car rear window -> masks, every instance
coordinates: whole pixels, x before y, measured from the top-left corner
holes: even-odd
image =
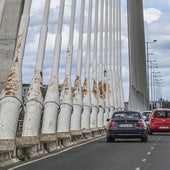
[[[159,118],[170,118],[170,111],[159,111],[155,113],[154,117]]]
[[[135,118],[139,119],[140,118],[140,114],[137,112],[117,112],[113,114],[112,119],[121,119],[125,118],[128,119]]]

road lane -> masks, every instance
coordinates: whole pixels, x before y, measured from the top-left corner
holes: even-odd
[[[148,158],[148,159],[142,169],[147,170],[169,170],[170,168],[170,134],[166,133],[157,133],[153,135],[153,136],[157,137],[157,141],[155,142],[155,146],[151,153],[151,154]]]
[[[23,170],[39,170],[37,169],[46,170],[81,170],[139,170],[166,170],[170,169],[168,165],[168,161],[170,156],[170,150],[168,149],[170,146],[170,135],[153,135],[149,137],[149,142],[141,142],[137,139],[130,140],[125,139],[117,140],[112,143],[107,143],[105,138],[67,151],[67,152],[62,153],[46,159],[42,160],[17,168],[18,170],[22,169]],[[159,158],[160,162],[161,160],[161,165],[157,162]]]

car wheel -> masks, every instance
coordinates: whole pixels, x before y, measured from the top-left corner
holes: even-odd
[[[151,131],[149,131],[148,134],[151,135],[154,133]]]
[[[107,137],[107,142],[114,142],[116,140],[113,138]]]
[[[141,142],[148,142],[148,135],[146,135],[146,136],[141,138]]]

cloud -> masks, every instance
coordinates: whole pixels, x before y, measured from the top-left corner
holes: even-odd
[[[159,9],[151,8],[146,8],[148,9],[144,9],[144,20],[148,23],[150,23],[159,19],[161,15],[161,11],[157,10]]]

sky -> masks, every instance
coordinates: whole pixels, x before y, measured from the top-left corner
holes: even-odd
[[[151,42],[156,39],[158,41],[155,43],[149,43],[148,49],[149,57],[149,61],[152,61],[152,66],[156,75],[161,83],[160,89],[159,94],[162,98],[166,100],[170,100],[170,60],[170,18],[170,0],[143,0],[144,14],[145,40],[147,42]],[[31,83],[32,78],[35,67],[40,31],[44,7],[44,0],[33,0],[31,9],[29,29],[27,37],[23,61],[23,83]],[[59,7],[59,0],[51,0],[51,7],[48,24],[48,35],[44,59],[43,74],[43,84],[48,84],[50,76],[51,70],[53,53],[55,40],[55,36],[57,32],[57,23]],[[121,2],[122,10],[121,8],[122,40],[122,72],[124,95],[124,100],[128,102],[129,94],[129,72],[128,65],[129,67],[128,56],[128,47],[127,24],[127,11],[126,0],[122,0]],[[62,35],[62,42],[60,58],[59,83],[62,84],[64,79],[66,58],[66,52],[68,43],[69,31],[70,12],[71,6],[71,0],[66,0],[64,13],[64,17]],[[77,1],[76,9],[76,13],[74,35],[73,45],[74,49],[73,53],[72,70],[72,80],[74,81],[75,74],[76,70],[76,62],[78,42],[79,33],[80,9],[80,1]],[[83,40],[83,58],[82,81],[84,77],[84,70],[86,50],[87,32],[87,22],[88,16],[87,12],[88,8],[88,1],[86,0],[85,3],[85,15],[84,29]],[[93,50],[93,37],[94,23],[92,26],[92,32],[91,53]],[[93,12],[92,19],[94,19],[94,0],[93,3]]]

